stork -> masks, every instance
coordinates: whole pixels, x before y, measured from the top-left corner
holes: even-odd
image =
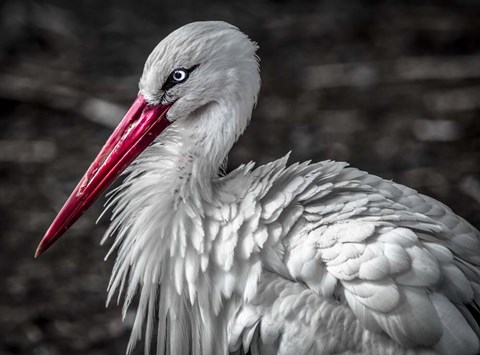
[[[409,188],[333,161],[287,165],[288,156],[256,168],[253,163],[244,164],[225,176],[218,173],[232,146],[248,125],[260,87],[259,67],[255,43],[235,27],[224,22],[195,22],[179,28],[160,42],[147,59],[139,84],[139,95],[64,205],[39,245],[36,255],[41,254],[59,238],[124,170],[129,174],[107,203],[112,209],[112,222],[103,239],[115,238],[109,253],[118,250],[108,289],[108,302],[117,294],[124,297],[123,317],[137,293],[138,305],[127,352],[131,351],[144,332],[146,355],[156,348],[156,354],[221,354],[250,352],[254,354],[399,354],[403,353],[476,354],[479,350],[480,329],[474,318],[480,301],[480,232],[441,203]]]

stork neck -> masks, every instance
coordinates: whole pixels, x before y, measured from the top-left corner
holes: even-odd
[[[211,200],[212,194],[212,183],[218,175],[220,167],[225,160],[231,148],[248,123],[248,117],[239,117],[241,113],[236,103],[223,103],[215,102],[207,105],[190,114],[187,118],[174,122],[171,126],[170,132],[166,138],[177,142],[175,152],[176,168],[178,176],[174,190],[180,200],[187,201],[192,197],[203,200]],[[165,143],[167,147],[171,142]]]

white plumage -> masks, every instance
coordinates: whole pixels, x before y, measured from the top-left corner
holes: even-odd
[[[225,176],[219,176],[218,171],[232,145],[248,124],[260,85],[255,44],[231,25],[221,22],[197,22],[182,27],[163,40],[150,55],[140,82],[140,93],[152,104],[173,103],[167,117],[173,122],[128,169],[129,175],[110,200],[113,211],[112,223],[106,235],[114,237],[113,249],[119,249],[110,283],[108,299],[124,297],[123,315],[138,292],[139,302],[128,350],[144,335],[146,353],[152,352],[151,343],[156,344],[156,354],[220,354],[250,352],[254,354],[395,354],[407,353],[476,354],[479,350],[479,328],[471,312],[480,303],[480,233],[441,203],[406,187],[332,161],[287,165],[288,156],[255,169],[253,163],[242,166]],[[161,89],[173,68],[198,66],[187,81],[168,90]]]

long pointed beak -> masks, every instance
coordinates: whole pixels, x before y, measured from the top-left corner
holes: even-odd
[[[118,126],[109,138],[58,214],[38,246],[34,257],[39,256],[73,225],[79,218],[123,171],[171,122],[165,117],[170,106],[158,105],[152,106],[147,103],[143,96],[139,95],[134,102]]]

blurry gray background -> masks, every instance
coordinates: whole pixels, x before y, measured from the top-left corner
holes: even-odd
[[[145,59],[156,43],[175,28],[194,20],[223,19],[234,24],[260,44],[263,89],[250,127],[230,155],[230,169],[245,161],[268,162],[293,150],[291,161],[335,159],[344,160],[361,169],[407,185],[441,200],[476,226],[480,224],[480,1],[370,1],[331,1],[245,0],[240,2],[216,1],[144,1],[140,0],[38,1],[2,0],[0,8],[0,354],[124,354],[133,314],[122,324],[119,307],[105,309],[106,287],[112,261],[102,261],[108,247],[98,246],[107,218],[95,226],[103,202],[98,202],[59,243],[36,261],[33,256],[36,245],[68,195],[136,94],[137,82]]]

